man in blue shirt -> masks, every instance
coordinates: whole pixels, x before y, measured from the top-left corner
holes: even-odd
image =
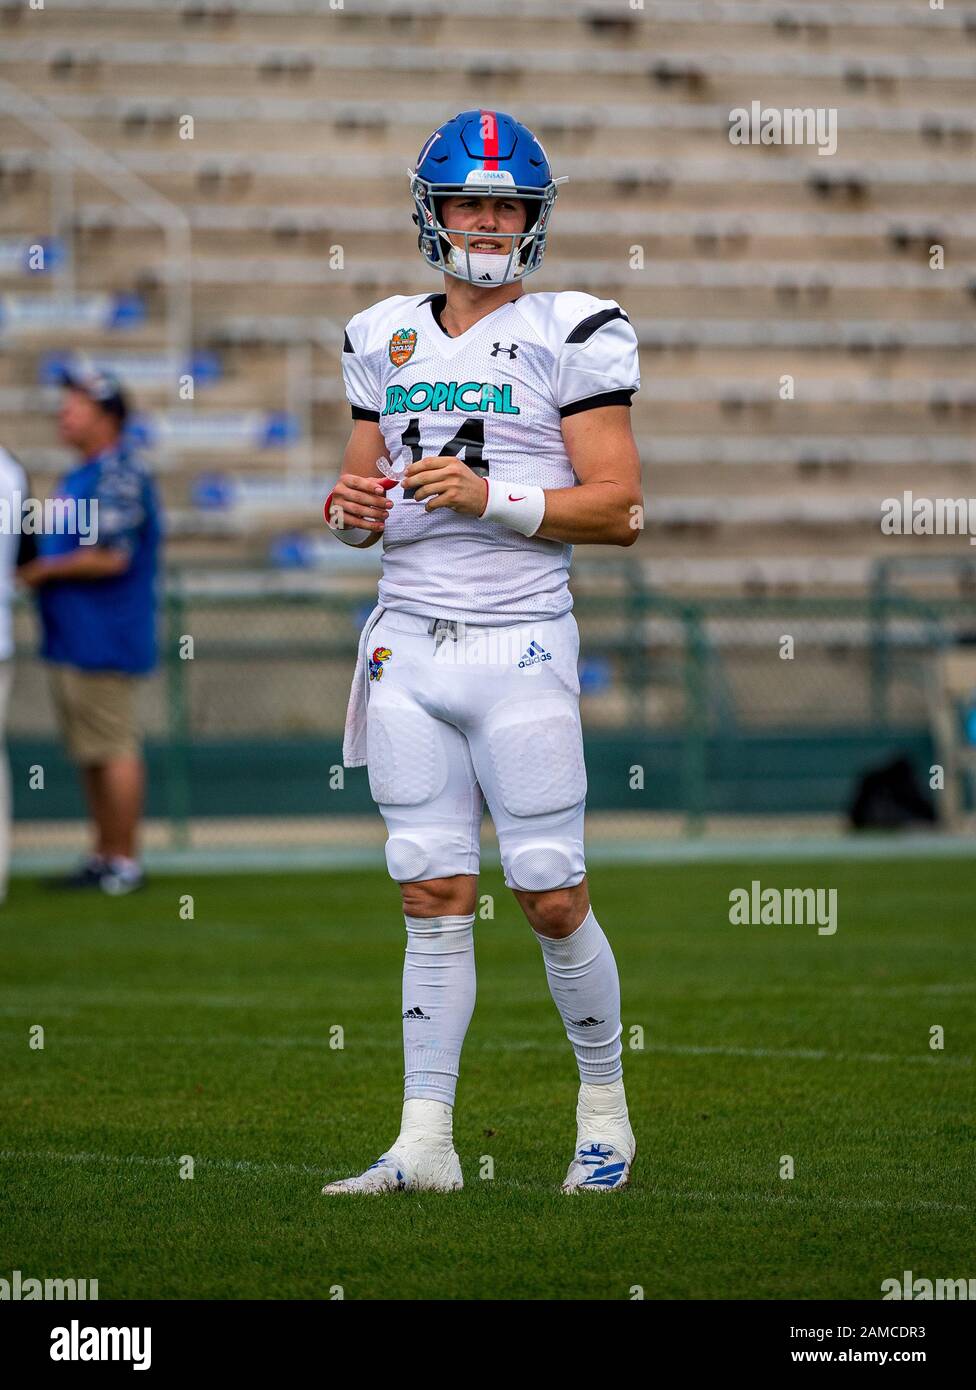
[[[79,453],[82,462],[61,480],[56,497],[57,523],[39,536],[38,557],[19,571],[24,582],[38,590],[43,631],[42,657],[51,664],[51,687],[66,747],[80,769],[96,836],[93,851],[76,872],[58,882],[65,887],[99,887],[110,894],[128,893],[145,882],[138,858],[138,830],[143,804],[145,776],[136,716],[137,686],[156,664],[156,576],[160,538],[159,508],[154,484],[122,439],[129,404],[119,382],[108,374],[80,368],[63,373],[65,392],[59,419],[61,438]]]

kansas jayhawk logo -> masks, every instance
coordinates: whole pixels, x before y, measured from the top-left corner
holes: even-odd
[[[400,328],[393,333],[389,343],[389,357],[394,366],[398,368],[410,360],[416,348],[418,335],[416,330],[411,328]]]
[[[384,668],[383,663],[392,658],[392,650],[386,647],[375,648],[369,661],[369,681],[382,679]]]

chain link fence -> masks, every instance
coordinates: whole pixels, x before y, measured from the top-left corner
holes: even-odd
[[[843,817],[862,773],[902,753],[926,776],[933,751],[930,730],[932,672],[939,653],[967,639],[973,625],[970,603],[882,594],[866,599],[734,598],[684,601],[645,589],[632,572],[603,569],[580,573],[573,587],[581,634],[581,706],[586,737],[590,820],[606,839],[706,829],[713,818]],[[150,778],[146,841],[151,845],[313,846],[383,836],[364,770],[341,768],[341,740],[358,633],[376,592],[362,580],[216,572],[170,574],[160,612],[163,661],[141,694]],[[78,843],[83,812],[76,776],[60,750],[32,606],[24,601],[16,612],[18,659],[9,721],[17,847],[31,849]],[[44,768],[43,788],[32,785],[31,769]]]

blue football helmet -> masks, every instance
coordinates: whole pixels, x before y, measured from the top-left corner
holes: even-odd
[[[515,282],[539,268],[544,257],[549,220],[562,179],[553,180],[547,155],[536,136],[512,116],[493,110],[474,109],[463,112],[434,131],[424,144],[415,169],[409,171],[416,210],[414,219],[420,228],[418,244],[424,259],[434,268],[463,281],[485,286]],[[472,252],[470,243],[485,234],[446,227],[441,216],[442,198],[466,193],[482,196],[505,196],[522,200],[527,208],[526,229],[512,238],[509,255]],[[460,247],[449,241],[448,232],[464,238]]]

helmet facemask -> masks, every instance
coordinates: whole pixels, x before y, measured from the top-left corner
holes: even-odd
[[[420,228],[418,244],[422,254],[431,266],[457,279],[482,287],[514,283],[538,268],[544,256],[549,218],[557,195],[557,181],[552,181],[542,190],[497,183],[436,184],[428,182],[411,171],[411,191],[416,207],[415,220]],[[526,228],[518,233],[492,234],[498,240],[512,239],[509,254],[476,252],[471,249],[471,242],[484,238],[486,233],[446,227],[441,219],[441,201],[444,197],[465,195],[505,197],[522,201],[527,209]],[[460,247],[451,241],[451,236],[463,238]]]

